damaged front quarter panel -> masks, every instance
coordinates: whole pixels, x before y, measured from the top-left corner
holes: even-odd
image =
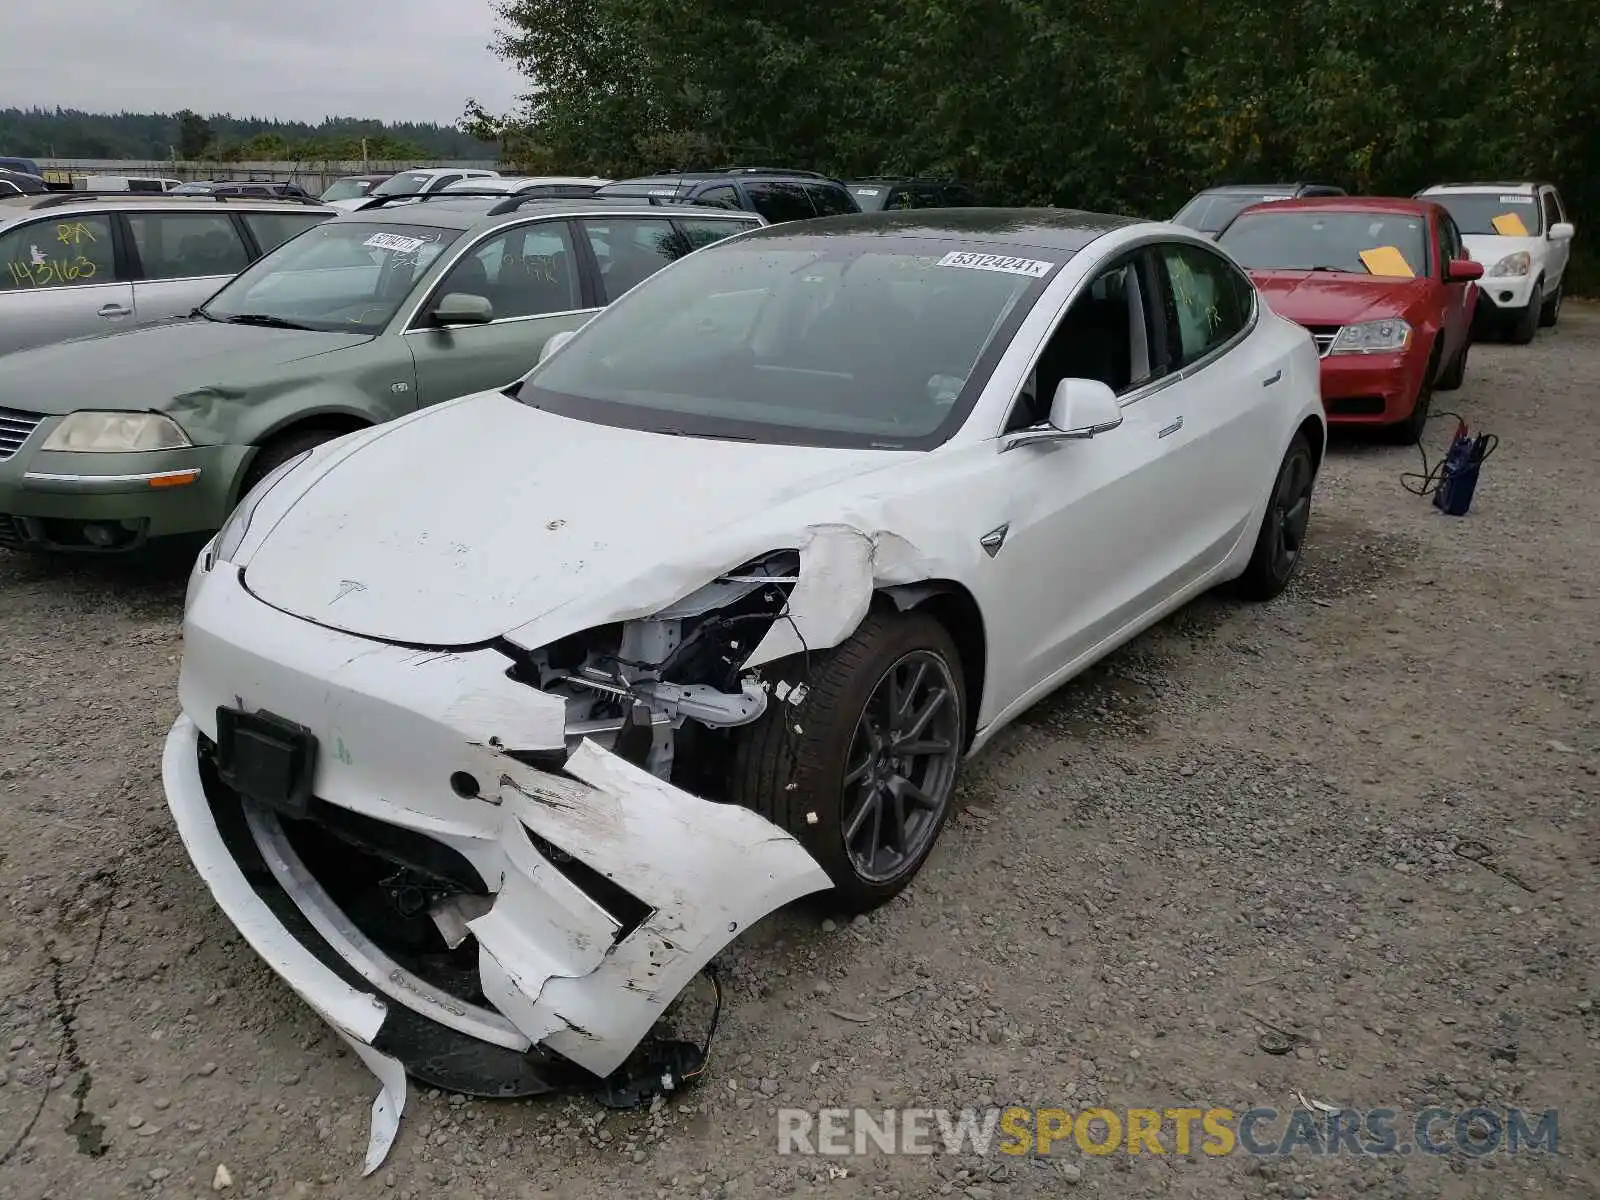
[[[622,887],[650,910],[642,922],[604,950],[594,971],[581,976],[540,978],[540,967],[517,954],[527,929],[541,920],[522,896],[502,894],[491,912],[469,923],[480,944],[485,994],[531,1038],[603,1078],[619,1067],[672,1001],[716,953],[749,926],[780,906],[829,886],[827,875],[797,841],[752,811],[697,798],[585,740],[566,762],[566,777],[509,768],[501,782],[502,806],[533,833]]]
[[[831,886],[825,871],[796,839],[722,790],[700,786],[740,727],[761,718],[771,699],[757,668],[793,655],[837,646],[853,633],[872,606],[875,589],[927,579],[928,564],[906,539],[846,524],[806,529],[797,550],[773,550],[695,588],[684,579],[667,602],[526,652],[511,635],[493,647],[431,652],[379,642],[302,621],[252,599],[235,573],[219,571],[196,589],[186,616],[181,718],[166,761],[169,800],[196,865],[247,940],[358,1052],[383,1082],[366,1163],[369,1171],[386,1156],[405,1099],[399,1064],[435,1083],[406,1056],[383,1053],[379,1031],[396,1006],[505,1055],[556,1055],[602,1079],[621,1067],[678,995],[720,949],[775,908]],[[288,949],[295,936],[242,894],[249,889],[205,830],[209,816],[195,751],[215,735],[218,706],[278,714],[314,732],[322,744],[312,784],[319,809],[308,818],[247,820],[256,847],[292,903],[353,972],[341,978]],[[392,827],[405,838],[381,853],[389,867],[429,875],[426,906],[444,951],[474,958],[476,989],[464,1000],[445,976],[415,974],[382,925],[363,924],[327,869],[307,835],[349,838],[351,817]],[[441,870],[430,845],[460,866]]]

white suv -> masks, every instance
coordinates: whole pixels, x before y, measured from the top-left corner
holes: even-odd
[[[1472,257],[1484,264],[1485,273],[1479,284],[1480,295],[1474,324],[1478,330],[1507,329],[1513,342],[1531,342],[1538,326],[1553,327],[1559,319],[1564,271],[1568,263],[1574,230],[1558,192],[1553,184],[1538,182],[1440,183],[1417,193],[1417,197],[1438,203],[1450,212]]]
[[[442,190],[463,181],[498,179],[498,172],[492,170],[457,168],[418,168],[396,174],[367,193],[355,197],[330,202],[332,206],[347,211],[355,211],[377,197],[428,194]]]

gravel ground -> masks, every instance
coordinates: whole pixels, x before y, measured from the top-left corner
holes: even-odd
[[[607,1114],[585,1098],[496,1104],[416,1092],[387,1167],[359,1180],[374,1080],[242,944],[191,869],[166,813],[157,774],[160,741],[174,713],[182,582],[105,567],[40,564],[0,553],[0,1196],[211,1195],[225,1163],[231,1195],[286,1197],[1033,1197],[1592,1197],[1600,1194],[1595,1114],[1600,1056],[1596,709],[1600,443],[1588,425],[1600,370],[1600,310],[1572,306],[1533,347],[1476,347],[1464,390],[1438,399],[1504,437],[1467,520],[1449,520],[1400,488],[1416,451],[1338,443],[1323,474],[1306,569],[1287,596],[1260,609],[1203,599],[1037,708],[971,766],[956,818],[915,888],[870,919],[836,923],[813,905],[776,914],[723,956],[727,1006],[705,1079],[654,1113]],[[777,1106],[1297,1107],[1296,1093],[1346,1108],[1558,1108],[1561,1154],[1474,1159],[1178,1157],[778,1156]],[[1275,1031],[1295,1035],[1290,1054],[1265,1054],[1259,1041]]]

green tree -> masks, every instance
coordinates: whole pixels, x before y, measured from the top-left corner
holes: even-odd
[[[203,157],[213,141],[213,134],[210,124],[200,115],[190,110],[184,110],[176,114],[178,125],[178,135],[177,146],[180,157],[186,160],[195,160]]]

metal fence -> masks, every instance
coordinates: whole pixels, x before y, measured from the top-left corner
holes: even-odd
[[[95,175],[111,175],[144,178],[177,179],[186,182],[198,180],[232,180],[293,182],[317,196],[338,178],[351,175],[393,173],[413,169],[453,167],[458,168],[499,169],[495,161],[384,161],[374,160],[254,162],[88,160],[80,159],[37,159],[39,166],[49,184],[70,186],[74,179]]]

